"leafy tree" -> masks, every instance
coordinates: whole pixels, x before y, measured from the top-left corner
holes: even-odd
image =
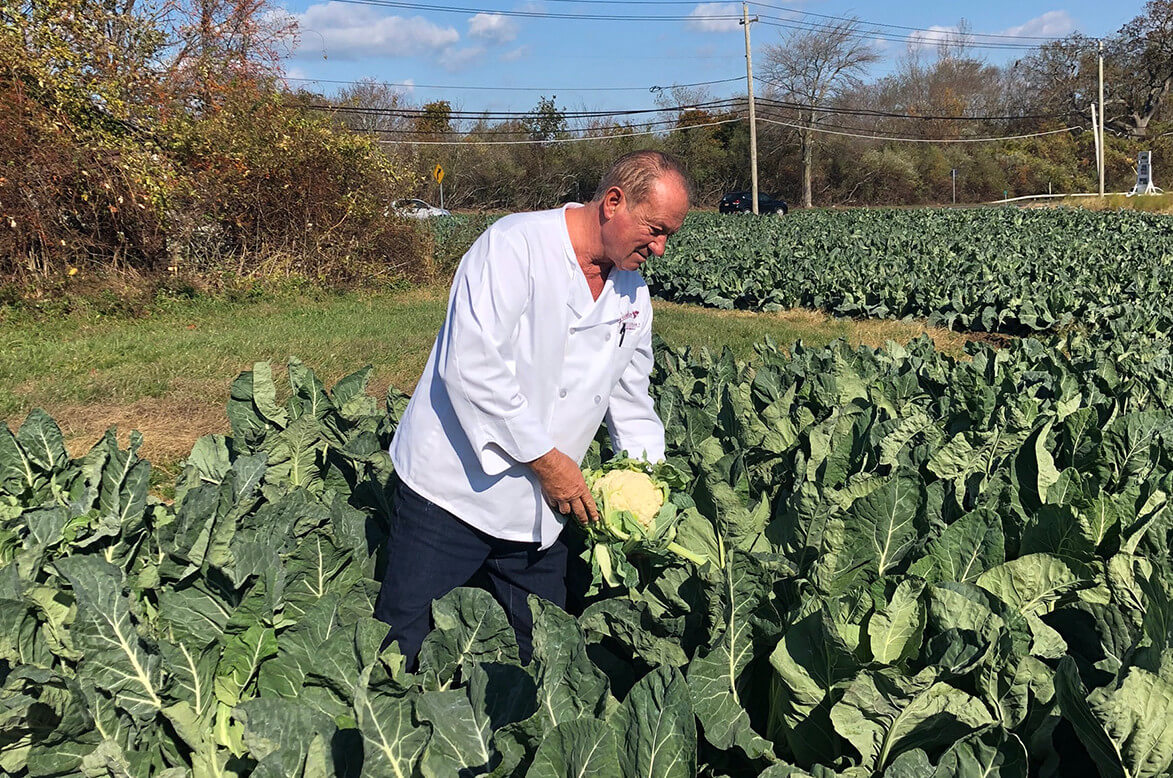
[[[765,72],[782,99],[796,104],[802,165],[802,203],[806,208],[812,205],[811,177],[816,127],[826,121],[827,115],[816,110],[841,91],[857,85],[869,65],[879,60],[879,55],[861,34],[859,20],[854,17],[823,26],[816,30],[796,31],[786,36],[782,43],[767,45]]]
[[[537,105],[522,122],[530,138],[534,140],[545,141],[551,140],[565,133],[568,127],[564,112],[556,108],[556,95],[549,98],[541,96]]]

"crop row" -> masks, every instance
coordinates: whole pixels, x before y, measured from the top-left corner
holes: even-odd
[[[667,255],[648,264],[644,272],[655,294],[667,300],[726,308],[767,311],[795,307],[814,308],[849,317],[926,318],[933,324],[958,329],[1023,334],[1064,329],[1073,325],[1091,327],[1135,314],[1138,308],[1172,317],[1166,291],[1173,286],[1173,219],[1135,212],[1101,213],[1069,209],[1005,209],[957,210],[870,210],[796,213],[780,219],[692,213],[682,231],[670,241]]]
[[[535,601],[534,660],[522,667],[504,614],[485,591],[461,588],[438,602],[417,673],[408,673],[394,647],[378,652],[386,627],[371,618],[385,536],[390,465],[385,450],[404,401],[395,394],[381,408],[364,393],[365,371],[328,390],[300,362],[289,363],[289,390],[280,391],[266,362],[237,378],[227,410],[233,433],[200,439],[186,463],[173,506],[148,497],[149,465],[109,434],[81,459],[69,459],[53,420],[36,411],[15,435],[0,431],[0,697],[5,715],[0,770],[16,776],[84,775],[165,776],[603,775],[712,776],[1029,775],[1164,775],[1173,765],[1173,566],[1168,553],[1173,521],[1173,368],[1166,357],[1069,338],[1059,349],[1027,339],[1000,351],[978,346],[961,362],[940,354],[925,340],[880,352],[837,345],[787,354],[765,343],[754,363],[658,348],[655,395],[669,432],[669,459],[690,478],[687,496],[712,527],[691,540],[710,542],[714,564],[653,566],[636,557],[637,584],[596,594],[574,617]],[[609,453],[596,446],[587,464]]]

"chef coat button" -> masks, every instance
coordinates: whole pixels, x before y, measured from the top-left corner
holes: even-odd
[[[611,334],[612,333],[608,332],[605,337],[605,340],[608,341],[611,339]]]
[[[593,399],[595,404],[599,404],[601,402],[601,398],[599,395],[595,395]]]
[[[563,389],[561,389],[559,393],[560,398],[565,398],[567,395],[567,390]]]

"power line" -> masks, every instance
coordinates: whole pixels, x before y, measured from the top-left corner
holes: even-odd
[[[759,101],[778,108],[844,115],[886,118],[945,121],[1010,121],[1056,119],[1064,118],[1067,114],[1013,115],[994,116],[990,115],[960,116],[920,114],[910,114],[872,109],[859,109],[819,106],[814,106],[763,97]],[[782,87],[778,83],[756,77],[753,80],[773,86]]]
[[[729,107],[733,100],[727,99],[686,105],[681,105],[659,108],[635,109],[626,109],[610,111],[558,111],[559,116],[568,119],[599,118],[692,110]],[[400,118],[418,118],[432,116],[436,113],[426,108],[398,108],[351,106],[328,104],[306,104],[306,108],[333,112],[352,113]],[[455,120],[502,120],[531,118],[535,116],[534,110],[528,111],[500,111],[496,112],[450,111],[446,113],[447,118]]]
[[[523,127],[514,127],[508,129],[466,130],[443,130],[384,128],[350,128],[357,132],[402,135],[450,136],[468,137],[472,136],[487,137],[491,136],[528,135],[531,131]],[[644,121],[628,124],[612,124],[607,127],[589,127],[564,131],[568,132],[585,132],[615,129],[626,129],[633,130],[658,128],[679,129],[689,129],[695,125],[679,125],[679,119],[668,119],[664,120]],[[725,122],[740,121],[742,117],[733,117],[719,121]]]
[[[400,2],[396,0],[337,0],[337,2],[414,10],[426,10],[444,13],[479,14],[525,18],[586,20],[621,21],[659,21],[688,22],[722,20],[731,20],[739,18],[736,14],[694,15],[603,14],[559,13],[517,10],[500,10],[459,6],[447,6],[418,3]]]
[[[401,145],[452,145],[475,146],[504,145],[539,145],[599,141],[660,134],[661,130],[650,130],[610,134],[599,136],[586,136],[574,138],[558,138],[546,140],[494,141],[422,141],[379,139],[378,143]],[[729,119],[706,123],[679,127],[678,130],[689,130],[716,126],[743,121],[743,118]]]
[[[899,43],[914,43],[930,45],[938,41],[928,40],[918,35],[902,36],[861,28],[856,30],[843,32],[847,37],[858,40],[876,40]],[[782,17],[759,16],[759,23],[767,26],[804,32],[826,32],[837,25],[786,20]],[[975,42],[959,38],[966,48],[1021,51],[1036,49],[1039,45],[1029,44],[997,43],[987,43]],[[933,34],[941,34],[947,31],[924,31]]]
[[[683,88],[712,85],[743,81],[739,76],[730,78],[681,84],[673,84],[663,87],[657,85],[634,87],[511,87],[503,86],[465,86],[421,84],[406,82],[393,82],[299,78],[286,78],[287,81],[357,85],[371,84],[392,87],[461,90],[509,91],[542,92],[617,91],[653,91],[662,89]]]
[[[770,124],[811,131],[826,134],[864,139],[897,142],[930,143],[968,143],[993,142],[1038,137],[1085,129],[1079,126],[1071,126],[1060,129],[1008,136],[998,136],[975,138],[937,139],[904,137],[873,134],[859,134],[868,131],[857,128],[845,128],[859,130],[858,133],[828,129],[824,127],[804,125],[763,118],[757,120]]]
[[[868,21],[839,16],[820,13],[762,2],[751,2],[753,6],[778,10],[801,15],[822,18],[840,22],[847,21],[854,21],[872,28],[887,28],[937,34],[943,30]],[[1061,39],[1053,36],[1012,35],[999,33],[977,33],[967,32],[964,36],[969,37],[1021,40],[1034,40],[1048,42]],[[550,0],[557,2],[562,0]]]

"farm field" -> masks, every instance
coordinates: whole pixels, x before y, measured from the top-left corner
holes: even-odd
[[[174,480],[178,465],[201,435],[228,430],[223,407],[234,375],[257,360],[271,360],[280,366],[291,353],[314,365],[324,380],[332,383],[365,363],[373,366],[370,391],[380,397],[392,386],[409,393],[417,381],[443,317],[447,289],[440,285],[399,292],[279,297],[245,304],[213,301],[170,301],[145,319],[78,315],[65,319],[0,322],[0,336],[8,346],[0,353],[0,414],[14,429],[34,407],[46,409],[62,427],[68,451],[78,456],[110,427],[144,432],[143,455],[153,462],[158,486]],[[730,349],[742,359],[753,355],[753,345],[767,336],[786,344],[799,340],[819,346],[838,338],[879,348],[889,339],[904,343],[928,331],[941,349],[959,354],[966,341],[965,335],[917,323],[837,320],[816,312],[794,311],[765,316],[656,302],[657,332],[672,345]]]
[[[762,308],[799,303],[842,313],[846,300],[863,301],[857,313],[900,318],[917,310],[945,326],[1034,334],[995,346],[886,336],[883,348],[803,335],[806,345],[763,342],[760,319],[662,306],[653,394],[668,431],[668,461],[686,477],[671,499],[686,519],[671,541],[712,562],[700,567],[650,548],[615,545],[628,585],[596,592],[572,615],[535,601],[534,660],[523,668],[502,609],[482,589],[460,589],[434,604],[435,623],[413,674],[395,650],[377,651],[386,628],[372,619],[392,474],[385,450],[406,400],[389,373],[345,373],[362,350],[303,350],[305,363],[266,351],[226,389],[228,429],[198,440],[176,476],[173,503],[153,498],[141,439],[103,438],[87,455],[71,458],[57,424],[40,412],[0,439],[0,657],[7,731],[0,768],[15,775],[252,776],[754,776],[1162,776],[1173,767],[1173,563],[1168,552],[1173,523],[1173,356],[1169,343],[1167,220],[1155,216],[1057,211],[814,213],[808,221],[690,221],[678,247],[651,275],[660,294],[725,307]],[[769,298],[768,284],[799,287],[820,284],[811,299]],[[704,335],[736,343],[724,354],[692,348]],[[598,466],[611,455],[602,436],[583,465]],[[213,336],[213,347],[235,357],[232,330]],[[443,308],[420,291],[420,311]]]

